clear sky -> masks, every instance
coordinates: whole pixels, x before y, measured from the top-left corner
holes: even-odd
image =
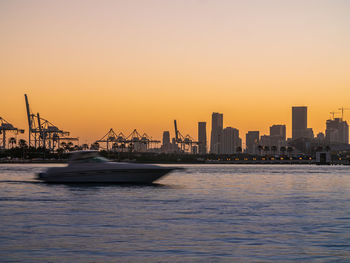
[[[34,113],[38,112],[61,128],[71,131],[71,135],[81,137],[80,143],[91,142],[101,137],[112,127],[127,134],[135,128],[156,138],[161,138],[162,130],[170,130],[173,137],[173,119],[177,119],[180,130],[197,138],[197,121],[206,121],[211,125],[211,113],[215,111],[224,113],[224,126],[231,126],[240,129],[240,135],[245,141],[245,133],[249,130],[260,130],[264,135],[271,124],[286,124],[289,136],[291,132],[291,106],[307,105],[309,113],[308,126],[314,128],[314,132],[324,131],[326,119],[341,106],[350,107],[350,1],[330,0],[255,1],[213,0],[145,0],[111,1],[65,0],[60,1],[2,0],[0,4],[0,116],[20,127],[27,128],[23,93],[27,93]],[[346,120],[350,121],[350,110],[344,114]]]

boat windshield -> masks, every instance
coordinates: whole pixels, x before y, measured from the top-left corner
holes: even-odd
[[[94,152],[80,152],[78,153],[74,153],[69,160],[70,163],[98,163],[109,162],[109,160],[107,158],[101,157],[98,153]]]
[[[110,161],[106,158],[99,156],[97,157],[96,157],[89,158],[83,161],[87,162],[96,163],[108,162]]]

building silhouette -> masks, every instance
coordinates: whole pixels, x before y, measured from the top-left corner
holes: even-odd
[[[296,139],[305,137],[306,132],[307,128],[307,108],[306,106],[303,106],[299,107],[292,107],[292,139],[294,140]]]
[[[246,152],[250,154],[257,154],[259,149],[258,150],[259,142],[259,138],[260,136],[259,131],[248,131],[248,132],[246,135]]]
[[[231,127],[226,127],[225,129],[224,127],[222,134],[221,153],[224,154],[232,154],[237,152],[237,148],[240,147],[241,149],[242,144],[241,140],[239,137],[239,130]]]
[[[213,114],[212,112],[212,123],[211,136],[210,149],[210,153],[216,154],[220,154],[222,152],[221,147],[221,140],[223,128],[223,114],[214,112]]]
[[[280,137],[284,142],[286,139],[286,125],[272,125],[270,128],[270,136],[275,137]]]
[[[326,134],[325,139],[327,143],[336,144],[334,143],[348,144],[349,142],[349,127],[346,121],[344,121],[340,118],[336,118],[332,120],[331,119],[326,121]]]
[[[171,152],[173,149],[172,144],[170,142],[170,132],[168,131],[164,131],[163,134],[161,150],[162,152],[167,153]]]
[[[206,122],[198,122],[198,153],[201,154],[206,154],[207,152],[207,143],[206,126]]]
[[[168,131],[164,131],[163,134],[162,145],[169,145],[170,143],[170,132]]]
[[[299,107],[294,106],[293,108],[292,106],[292,139],[295,140],[301,138],[306,138],[310,139],[314,138],[314,136],[312,128],[307,128],[307,107],[305,106],[297,106]]]

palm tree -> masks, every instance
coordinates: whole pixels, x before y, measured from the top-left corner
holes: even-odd
[[[100,143],[96,142],[92,144],[90,148],[90,149],[95,150],[99,150],[99,144]]]
[[[270,152],[270,147],[269,146],[265,146],[264,148],[265,154],[268,154],[269,150]]]
[[[27,148],[27,143],[24,139],[20,139],[19,142],[19,146],[22,150],[22,159],[24,159],[25,148]]]
[[[123,153],[124,151],[124,150],[126,147],[124,143],[122,144],[120,145],[122,146],[120,146],[122,150]]]
[[[271,149],[274,155],[276,155],[277,147],[278,146],[271,146]]]
[[[280,148],[280,152],[282,153],[283,156],[285,154],[286,148],[285,146],[281,146]]]
[[[116,151],[118,148],[118,143],[113,143],[112,148],[113,151]]]
[[[258,145],[259,154],[262,155],[262,152],[264,148],[262,145]]]
[[[236,149],[236,152],[241,153],[242,151],[242,149],[239,145]]]
[[[72,142],[68,142],[66,145],[66,149],[69,151],[71,151],[73,147],[73,143]]]
[[[11,148],[13,148],[14,144],[16,144],[17,140],[16,142],[16,138],[12,137],[10,138],[9,139],[9,144],[11,144]]]
[[[294,151],[293,147],[289,146],[287,148],[287,152],[289,153],[289,157],[291,157],[292,152]]]
[[[64,151],[64,148],[58,148],[57,151],[58,154],[60,158],[61,158]]]
[[[26,148],[27,147],[27,143],[26,140],[22,139],[20,139],[19,142],[19,147],[22,148]]]

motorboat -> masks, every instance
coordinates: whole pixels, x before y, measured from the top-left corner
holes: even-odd
[[[37,179],[49,183],[116,183],[139,184],[149,184],[157,180],[172,171],[181,168],[169,167],[164,167],[157,165],[120,162],[113,162],[101,156],[98,151],[77,151],[72,153],[68,161],[68,166],[64,167],[55,167],[49,168],[46,172],[37,174]]]

